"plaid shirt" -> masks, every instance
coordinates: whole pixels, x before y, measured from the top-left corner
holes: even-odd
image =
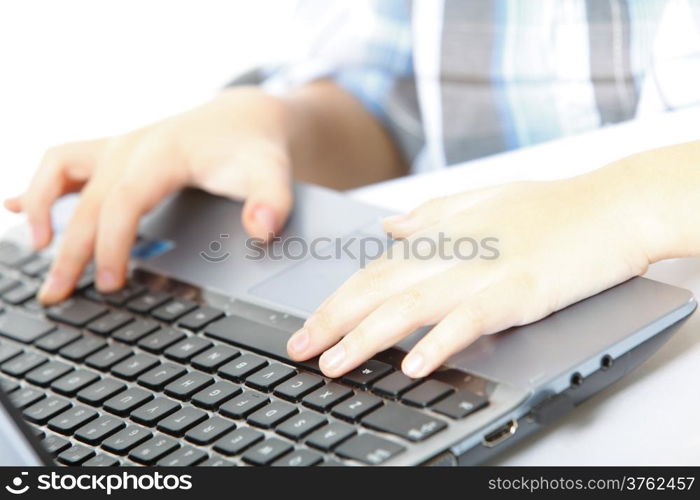
[[[272,72],[263,85],[277,93],[318,78],[331,78],[355,96],[385,125],[416,170],[432,169],[585,131],[609,124],[700,103],[700,0],[401,0],[371,0],[336,3],[316,0],[304,0],[300,12],[301,26],[317,34],[301,57]],[[317,19],[320,11],[326,13],[322,23]]]

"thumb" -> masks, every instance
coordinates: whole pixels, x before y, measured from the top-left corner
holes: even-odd
[[[258,167],[251,172],[248,181],[248,187],[242,215],[242,224],[251,237],[267,240],[282,229],[291,211],[293,204],[292,182],[289,168],[277,166],[265,167]]]

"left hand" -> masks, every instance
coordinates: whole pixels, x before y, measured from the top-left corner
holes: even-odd
[[[402,371],[412,378],[424,377],[445,362],[447,358],[475,341],[480,336],[538,320],[553,312],[646,271],[650,261],[648,234],[652,223],[648,208],[621,171],[608,168],[583,176],[552,182],[521,182],[434,199],[406,215],[386,219],[385,228],[393,237],[405,239],[394,244],[392,257],[386,254],[355,274],[321,305],[287,344],[290,357],[301,361],[321,354],[320,367],[328,377],[338,377],[425,325],[435,325],[413,348],[402,362]],[[454,243],[462,237],[485,243],[474,258],[466,259],[472,248],[465,239],[458,249]],[[442,255],[425,258],[431,245],[421,237],[437,242],[443,236]],[[407,244],[417,249],[405,257],[402,246]]]

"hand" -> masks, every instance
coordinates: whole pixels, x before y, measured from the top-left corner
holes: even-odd
[[[414,248],[407,257],[402,250],[386,254],[355,274],[325,301],[288,343],[289,355],[297,361],[320,355],[320,367],[328,377],[338,377],[423,326],[435,325],[412,349],[402,362],[402,369],[409,377],[424,377],[480,336],[538,320],[559,309],[644,272],[650,262],[647,229],[652,219],[642,200],[626,187],[630,183],[620,171],[608,168],[589,175],[560,181],[516,183],[432,200],[409,214],[386,219],[385,228],[394,238],[404,238],[393,245],[409,245]],[[443,257],[425,258],[430,246],[423,237],[438,243],[441,235],[453,243],[443,243]],[[453,246],[461,238],[471,238],[479,243],[479,254],[469,260],[471,246]]]
[[[291,177],[284,110],[279,100],[253,88],[235,88],[224,93],[204,106],[124,135],[63,145],[48,150],[27,192],[4,203],[12,212],[24,212],[28,217],[36,250],[46,247],[52,239],[50,212],[55,201],[64,194],[82,190],[79,203],[70,222],[47,280],[38,297],[45,303],[59,302],[70,294],[86,265],[95,254],[98,288],[105,292],[114,291],[124,285],[130,249],[134,240],[140,218],[168,195],[185,186],[195,186],[216,194],[246,200],[243,212],[243,225],[252,236],[264,239],[281,228],[292,206]]]

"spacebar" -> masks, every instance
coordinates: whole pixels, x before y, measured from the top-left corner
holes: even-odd
[[[205,335],[218,340],[292,364],[298,365],[314,371],[320,372],[317,358],[304,362],[293,361],[287,354],[287,342],[291,334],[283,330],[249,320],[239,316],[228,316],[210,324],[205,329]]]

